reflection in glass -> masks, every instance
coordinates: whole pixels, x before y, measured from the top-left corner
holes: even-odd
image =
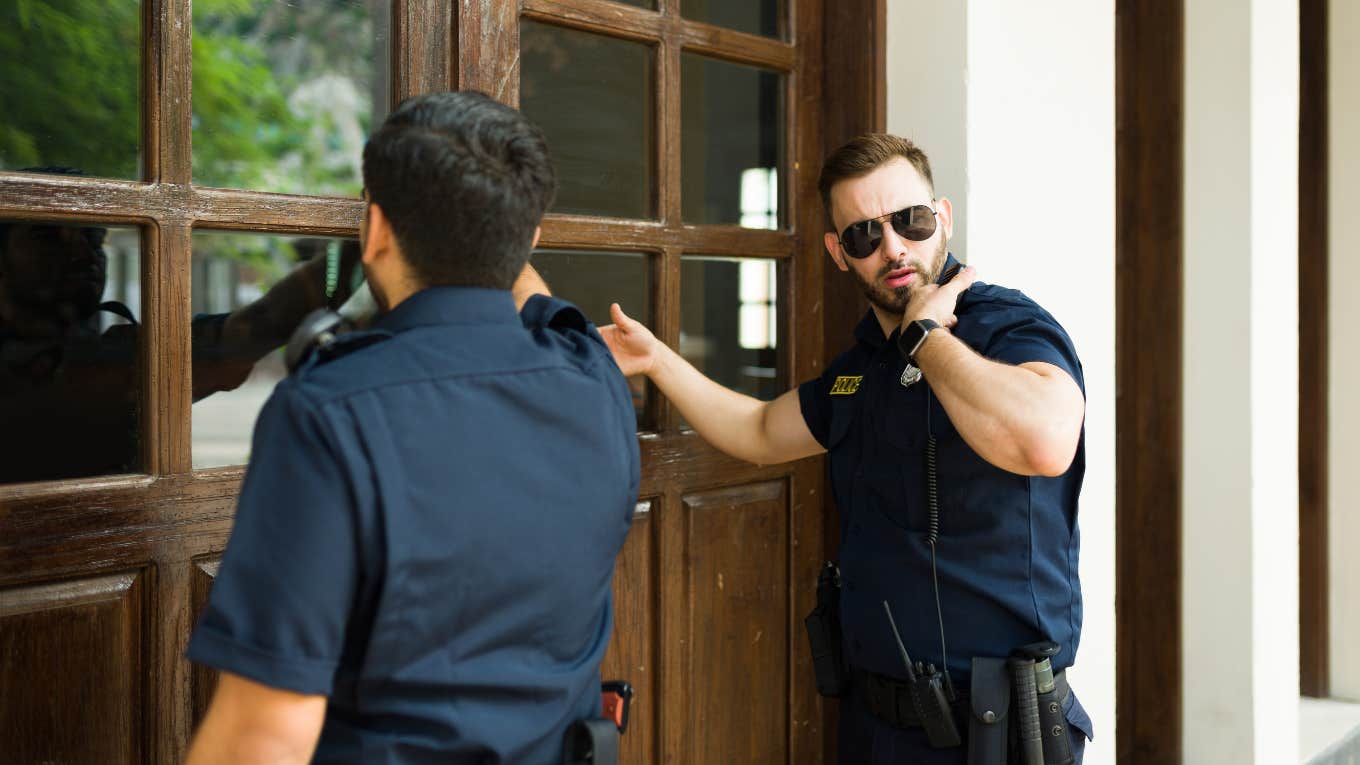
[[[94,0],[14,0],[0,3],[0,116],[0,170],[62,167],[77,168],[87,175],[126,179],[139,179],[141,10],[139,2]]]
[[[647,45],[526,21],[521,22],[521,110],[545,132],[557,170],[559,189],[552,211],[634,218],[654,218],[652,167],[653,142],[652,95],[654,90],[653,49]]]
[[[783,76],[770,71],[686,53],[682,57],[682,213],[687,223],[736,224],[751,228],[778,228],[783,182],[784,133]]]
[[[193,180],[197,185],[328,196],[357,196],[361,188],[361,150],[368,133],[385,117],[388,101],[388,40],[389,0],[263,0],[255,3],[232,0],[194,0],[193,13]]]
[[[765,400],[770,400],[782,393],[777,355],[778,265],[774,260],[747,258],[684,257],[681,266],[681,320],[680,353],[702,372],[726,387]]]
[[[635,252],[597,252],[554,250],[539,250],[534,253],[532,263],[554,294],[577,305],[595,325],[603,326],[611,323],[609,304],[617,302],[629,316],[653,327],[651,307],[651,272],[648,255]],[[643,422],[647,391],[644,376],[629,379],[639,423]]]
[[[780,20],[783,14],[783,2],[779,0],[681,0],[681,15],[686,19],[704,22],[745,32],[771,37],[781,37]]]
[[[300,320],[317,307],[338,308],[362,280],[357,241],[211,232],[196,232],[193,239],[192,294],[194,353],[193,363],[192,460],[194,468],[242,464],[248,460],[254,421],[276,383],[286,375],[282,349]]]
[[[0,441],[0,482],[6,483],[136,472],[141,468],[139,433],[140,372],[138,339],[140,308],[140,242],[137,228],[70,225],[0,219],[0,418],[5,434]]]

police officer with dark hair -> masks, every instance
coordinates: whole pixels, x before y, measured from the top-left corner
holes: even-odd
[[[599,667],[611,628],[611,575],[636,502],[641,467],[628,387],[596,330],[574,306],[551,297],[527,263],[556,182],[542,133],[518,112],[475,92],[422,95],[402,103],[371,137],[364,151],[365,211],[361,230],[363,270],[383,313],[368,329],[341,336],[313,354],[277,388],[259,418],[232,535],[210,597],[189,645],[190,659],[222,670],[221,681],[191,750],[190,762],[560,763],[568,725],[600,713]]]
[[[768,403],[742,396],[713,383],[613,305],[614,324],[601,330],[626,374],[646,373],[706,440],[733,456],[764,465],[828,453],[832,489],[840,512],[839,601],[812,616],[840,628],[812,638],[820,688],[841,697],[839,739],[841,763],[1000,763],[1014,740],[1012,763],[1078,763],[1092,726],[1062,672],[1075,658],[1082,617],[1078,562],[1077,500],[1084,471],[1082,369],[1070,338],[1053,317],[1020,292],[978,282],[947,253],[953,206],[935,193],[926,155],[910,141],[890,135],[866,135],[832,152],[818,182],[833,229],[824,243],[837,269],[850,273],[870,300],[870,310],[854,331],[855,345],[830,363],[822,375]],[[819,585],[819,592],[836,592],[834,574]]]

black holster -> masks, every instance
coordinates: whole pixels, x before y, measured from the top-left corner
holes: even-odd
[[[620,732],[614,721],[604,719],[578,720],[567,731],[564,739],[563,760],[566,765],[618,765]]]
[[[978,657],[972,660],[969,705],[968,765],[1006,765],[1008,745],[1009,713],[1011,705],[1011,679],[1006,659]]]
[[[841,698],[848,690],[848,673],[844,658],[840,617],[840,584],[839,571],[834,562],[827,561],[818,577],[816,606],[805,619],[818,693],[825,698]]]

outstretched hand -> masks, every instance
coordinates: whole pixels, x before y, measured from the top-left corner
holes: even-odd
[[[610,305],[610,313],[613,324],[597,328],[609,348],[618,366],[625,376],[650,373],[655,365],[659,343],[651,331],[625,314],[616,302]]]

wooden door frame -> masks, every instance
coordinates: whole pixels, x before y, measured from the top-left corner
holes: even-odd
[[[1299,420],[1298,427],[1299,513],[1300,693],[1305,696],[1326,697],[1330,692],[1329,546],[1329,384],[1328,301],[1329,243],[1328,146],[1329,137],[1327,0],[1300,0],[1299,197]]]
[[[1117,755],[1119,763],[1179,763],[1182,759],[1182,581],[1183,233],[1182,210],[1184,123],[1184,1],[1175,0],[1159,3],[1116,0],[1116,548]],[[1149,327],[1157,327],[1156,342],[1149,342]]]

